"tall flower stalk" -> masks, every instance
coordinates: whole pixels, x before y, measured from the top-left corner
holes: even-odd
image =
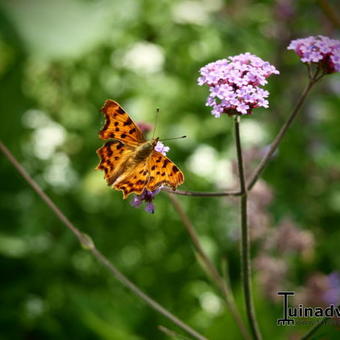
[[[249,232],[247,211],[248,193],[244,169],[242,150],[240,134],[240,116],[234,116],[234,129],[237,158],[239,177],[241,195],[240,200],[241,231],[241,257],[242,279],[243,289],[247,315],[251,331],[254,339],[260,340],[262,338],[256,317],[253,299],[253,296],[251,284],[251,279],[252,275],[250,253],[250,234]]]
[[[241,257],[242,279],[243,290],[247,316],[252,335],[254,339],[258,340],[262,339],[261,333],[256,318],[251,283],[251,272],[250,243],[247,219],[247,187],[244,169],[239,125],[241,116],[252,114],[253,110],[258,107],[268,107],[269,104],[267,98],[270,93],[262,88],[267,82],[267,78],[271,75],[280,73],[274,66],[258,57],[248,53],[216,61],[201,68],[200,73],[201,75],[198,80],[199,85],[208,85],[210,92],[206,105],[212,107],[212,114],[217,118],[224,114],[234,117],[234,130],[238,164],[240,188],[239,194],[240,198],[241,232]]]

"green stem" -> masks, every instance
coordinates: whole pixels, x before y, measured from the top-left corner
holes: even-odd
[[[229,286],[223,279],[219,273],[216,267],[209,258],[205,252],[202,246],[197,233],[191,221],[177,198],[173,195],[167,194],[174,208],[178,214],[196,250],[197,255],[202,262],[203,263],[203,267],[206,273],[221,292],[225,300],[227,306],[240,330],[244,339],[248,340],[251,339],[250,335],[243,321],[238,309],[232,292]]]
[[[240,198],[241,221],[241,257],[242,279],[243,289],[247,316],[253,338],[257,340],[263,339],[262,338],[256,318],[251,285],[251,271],[250,248],[250,243],[249,230],[247,222],[247,200],[248,196],[246,183],[244,169],[240,135],[239,121],[241,117],[236,116],[234,120],[234,128],[236,145],[240,183],[241,199]]]
[[[310,338],[317,332],[320,327],[324,325],[327,321],[331,319],[330,317],[325,317],[312,327],[301,339],[302,340],[312,339]],[[340,305],[339,305],[336,307],[340,309]]]
[[[269,149],[266,154],[261,161],[250,178],[247,185],[248,190],[251,190],[255,184],[276,150],[278,147],[281,141],[284,136],[303,105],[307,96],[315,83],[323,76],[317,79],[317,72],[310,80],[304,90],[296,105],[288,119],[282,127],[272,143]]]

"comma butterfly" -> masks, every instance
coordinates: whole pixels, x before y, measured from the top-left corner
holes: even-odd
[[[111,139],[96,151],[101,160],[97,168],[105,172],[104,177],[109,185],[114,189],[123,191],[123,199],[127,198],[129,194],[134,193],[138,195],[142,194],[144,190],[153,191],[163,186],[169,186],[174,190],[184,182],[184,176],[181,170],[169,159],[162,154],[154,149],[159,139],[155,138],[149,141],[146,141],[142,132],[129,116],[118,103],[112,100],[106,100],[101,110],[104,113],[106,120],[104,127],[99,133],[99,137],[104,140]]]

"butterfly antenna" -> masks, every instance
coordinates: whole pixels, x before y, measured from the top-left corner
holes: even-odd
[[[156,109],[156,113],[154,127],[152,138],[153,139],[154,139],[156,130],[157,129],[159,113],[160,112],[159,108]]]
[[[178,139],[182,139],[188,137],[184,135],[185,136],[175,137],[173,138],[159,139],[159,141],[165,141]]]

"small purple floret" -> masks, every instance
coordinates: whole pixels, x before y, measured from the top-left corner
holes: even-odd
[[[145,189],[141,195],[135,195],[130,203],[131,205],[132,206],[137,208],[140,207],[143,202],[145,202],[146,203],[145,210],[146,211],[153,214],[155,212],[155,208],[153,202],[154,199],[156,195],[160,192],[161,188],[158,188],[157,190],[151,191]]]
[[[154,148],[156,151],[162,153],[165,157],[166,155],[166,154],[170,149],[170,147],[164,145],[162,142],[158,141],[155,147]]]

